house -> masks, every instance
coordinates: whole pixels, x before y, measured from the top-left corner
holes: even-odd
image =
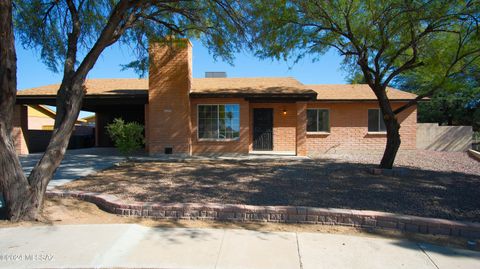
[[[192,78],[192,46],[188,40],[179,39],[172,41],[154,43],[150,45],[149,79],[91,79],[86,82],[87,95],[84,100],[82,109],[95,112],[96,146],[111,146],[104,127],[116,117],[121,117],[128,121],[136,121],[145,125],[146,151],[151,154],[257,153],[293,154],[302,156],[321,154],[326,152],[383,151],[386,141],[385,128],[375,96],[367,85],[305,85],[292,77],[250,78],[229,78],[218,75],[202,78]],[[55,104],[56,84],[17,92],[17,107],[26,104]],[[416,107],[414,106],[398,115],[401,124],[402,150],[416,149]],[[389,87],[387,94],[394,108],[416,97],[416,95],[398,90]],[[16,127],[21,127],[21,115],[16,120]]]
[[[51,109],[44,105],[31,105],[27,107],[28,123],[29,130],[47,130],[53,128],[55,117],[55,111],[51,110]]]
[[[86,126],[90,126],[94,127],[95,125],[96,119],[96,115],[95,114],[81,118],[82,122],[81,125]]]

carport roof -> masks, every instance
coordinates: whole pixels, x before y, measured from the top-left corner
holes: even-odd
[[[95,111],[109,107],[121,105],[122,106],[136,106],[143,105],[148,103],[148,80],[142,79],[92,79],[85,82],[87,93],[83,101],[82,110]],[[55,105],[57,92],[59,88],[59,83],[45,86],[22,90],[17,91],[17,104],[36,104]]]

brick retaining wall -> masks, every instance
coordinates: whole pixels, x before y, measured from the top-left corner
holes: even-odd
[[[161,219],[223,220],[244,222],[251,221],[317,224],[349,226],[357,227],[389,229],[417,233],[457,236],[468,238],[480,238],[480,223],[465,222],[405,215],[374,211],[290,206],[265,206],[240,205],[208,203],[203,204],[197,203],[162,203],[140,202],[126,202],[112,195],[88,192],[72,191],[62,191],[55,190],[46,192],[48,197],[70,197],[94,203],[107,212],[125,216],[145,217]]]

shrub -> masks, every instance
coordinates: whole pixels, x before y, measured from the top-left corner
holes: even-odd
[[[106,126],[107,132],[113,141],[116,148],[124,155],[128,155],[139,149],[143,146],[144,142],[144,138],[143,134],[144,126],[136,122],[131,122],[125,123],[123,119],[117,118],[111,123]]]

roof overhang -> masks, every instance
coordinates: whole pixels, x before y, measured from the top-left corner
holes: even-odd
[[[316,93],[312,92],[304,93],[209,93],[194,92],[190,93],[190,98],[243,98],[246,100],[253,102],[264,102],[268,101],[273,102],[285,102],[308,101],[312,101],[316,100]]]
[[[92,95],[86,95],[83,99],[82,110],[90,111],[94,111],[98,109],[103,106],[109,106],[120,105],[124,106],[139,105],[144,105],[148,103],[148,94],[121,94],[123,95],[115,94],[96,95],[90,94]],[[56,95],[17,95],[16,100],[16,104],[31,105],[41,104],[55,106],[56,104]]]
[[[375,99],[318,99],[320,100],[315,100],[315,102],[336,103],[343,103],[362,102],[376,102],[379,100]],[[388,101],[393,102],[408,102],[414,99],[391,99]]]

